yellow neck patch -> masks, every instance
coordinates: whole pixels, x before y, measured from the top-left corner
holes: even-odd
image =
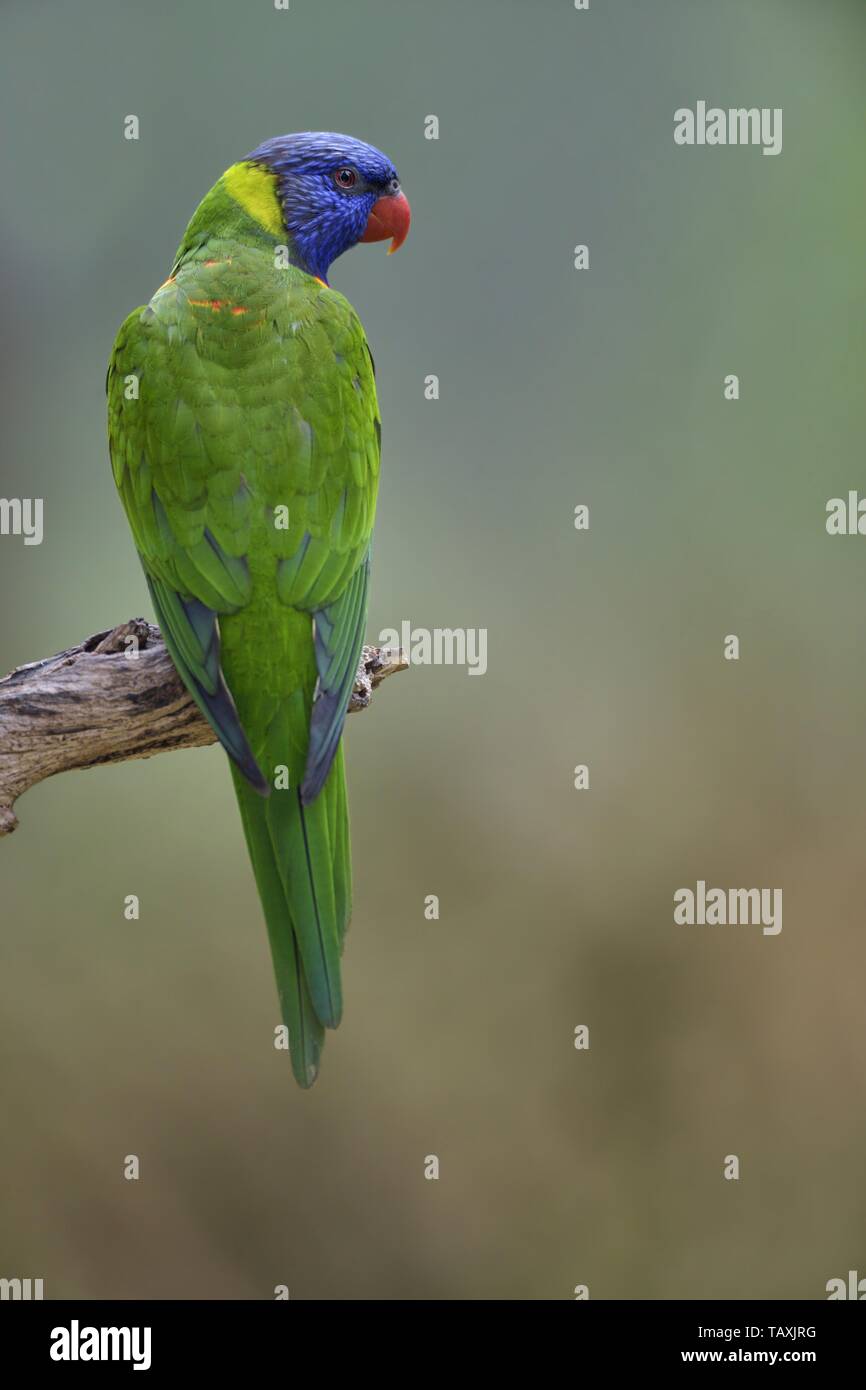
[[[223,183],[228,193],[257,223],[274,236],[283,236],[285,231],[280,204],[276,193],[277,177],[260,166],[245,161],[231,166],[223,176]]]

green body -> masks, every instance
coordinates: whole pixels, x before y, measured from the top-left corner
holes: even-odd
[[[325,1026],[336,1027],[342,1014],[339,957],[351,909],[351,873],[346,794],[340,735],[363,640],[367,579],[379,466],[379,425],[372,363],[361,324],[348,301],[315,278],[282,261],[273,187],[265,174],[235,165],[204,200],[189,226],[169,280],[122,324],[108,376],[110,448],[114,475],[149,583],[161,628],[179,672],[232,758],[233,779],[268,930],[295,1078],[307,1087],[316,1077]]]

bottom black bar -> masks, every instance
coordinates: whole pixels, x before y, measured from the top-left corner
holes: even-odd
[[[310,1324],[308,1302],[242,1302],[188,1301],[130,1302],[7,1301],[0,1303],[0,1334],[4,1365],[14,1364],[23,1372],[94,1376],[102,1368],[154,1377],[186,1371],[230,1373],[286,1368],[288,1348],[303,1346],[333,1368],[340,1359],[341,1342],[331,1327],[326,1346],[313,1351],[317,1334]],[[859,1361],[865,1328],[860,1313],[832,1302],[573,1302],[566,1317],[549,1324],[550,1332],[563,1328],[581,1367],[599,1363],[606,1370],[641,1368],[651,1371],[691,1365],[811,1365],[824,1373]],[[368,1321],[361,1345],[350,1337],[343,1345],[346,1356],[412,1374],[400,1344],[417,1329],[389,1321],[390,1333],[380,1341]],[[441,1313],[436,1315],[436,1339],[422,1333],[424,1371],[428,1375],[438,1355],[453,1368],[455,1345],[441,1337]],[[503,1354],[519,1340],[520,1323],[512,1319],[501,1345]],[[486,1363],[497,1360],[488,1340],[484,1339]]]

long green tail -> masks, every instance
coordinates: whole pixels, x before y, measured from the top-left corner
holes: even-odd
[[[255,877],[267,925],[283,1021],[288,1031],[293,1074],[301,1087],[311,1087],[317,1076],[326,1027],[336,1028],[342,1013],[340,957],[351,910],[351,869],[347,798],[342,748],[338,747],[327,781],[313,802],[303,806],[299,786],[274,787],[274,768],[293,762],[287,752],[299,719],[306,724],[307,716],[301,696],[286,701],[269,729],[264,752],[257,747],[258,760],[273,789],[266,799],[256,792],[233,763],[231,770]]]

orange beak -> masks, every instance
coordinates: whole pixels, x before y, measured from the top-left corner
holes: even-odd
[[[411,219],[410,205],[404,194],[400,193],[383,196],[377,200],[370,211],[364,233],[360,239],[363,243],[392,239],[388,254],[393,253],[402,245],[408,235]]]

